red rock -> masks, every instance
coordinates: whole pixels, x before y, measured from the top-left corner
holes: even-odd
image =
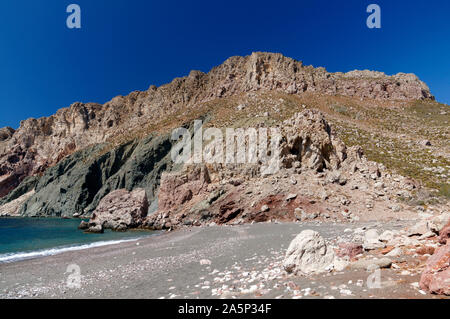
[[[347,243],[341,243],[336,251],[336,255],[341,258],[347,256],[351,259],[360,254],[363,253],[363,249],[362,245],[354,243],[349,242]]]
[[[211,182],[209,176],[206,166],[193,166],[191,167],[186,167],[186,171],[169,173],[163,173],[161,177],[161,181],[158,199],[158,207],[159,211],[169,211],[180,206],[189,201],[195,196],[206,190],[207,185]]]
[[[421,277],[420,284],[421,289],[428,291],[434,294],[450,295],[450,241],[445,246],[438,248],[434,254],[427,260],[426,265]]]
[[[0,198],[1,198],[6,195],[20,183],[20,181],[19,177],[15,174],[8,174],[10,175],[6,175],[0,176]]]
[[[446,243],[450,237],[450,220],[439,233],[439,239],[438,239],[441,244],[446,244]]]
[[[416,251],[417,254],[422,255],[428,254],[430,255],[434,254],[435,250],[435,248],[428,246],[423,246],[425,247],[421,247],[418,249]]]
[[[228,202],[228,203],[221,205],[220,210],[220,218],[216,221],[220,224],[226,223],[230,221],[239,215],[242,211],[242,209],[238,207],[235,207],[235,202],[233,201]]]

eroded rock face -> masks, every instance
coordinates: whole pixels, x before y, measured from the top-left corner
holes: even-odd
[[[200,192],[206,192],[206,187],[211,181],[206,166],[192,166],[181,172],[163,173],[161,177],[161,181],[158,200],[158,207],[160,211],[169,211],[178,206],[192,199],[192,197],[200,194]]]
[[[383,72],[363,71],[354,71],[346,73],[328,73],[323,67],[316,68],[304,65],[300,62],[276,53],[255,52],[245,57],[231,57],[221,65],[215,68],[209,73],[201,77],[210,85],[213,78],[216,85],[215,93],[220,97],[232,94],[238,91],[267,90],[278,90],[293,94],[308,92],[320,92],[324,94],[336,94],[381,99],[417,99],[432,98],[427,86],[414,75],[400,73],[393,76],[386,76]]]
[[[283,267],[288,273],[301,274],[321,273],[329,270],[333,268],[333,262],[335,257],[332,249],[328,248],[325,241],[318,232],[311,230],[305,230],[300,233],[290,244],[286,253],[286,256],[283,262]]]
[[[280,154],[282,163],[284,167],[289,168],[293,166],[296,161],[301,167],[321,171],[326,168],[335,169],[339,168],[342,161],[346,159],[346,147],[342,142],[332,136],[330,127],[321,112],[316,110],[307,110],[303,112],[295,114],[292,118],[284,122],[282,126],[282,134],[283,138],[280,147]]]
[[[89,226],[88,231],[96,232],[100,229],[111,229],[117,231],[123,231],[130,228],[135,228],[141,226],[144,219],[147,215],[148,209],[148,205],[147,196],[145,190],[139,188],[130,192],[125,189],[116,190],[110,193],[103,198],[95,210],[89,222]],[[85,227],[84,223],[82,226]]]
[[[440,247],[428,260],[425,268],[422,274],[420,282],[420,287],[425,290],[431,293],[437,294],[450,295],[450,241],[444,246]]]
[[[369,161],[363,155],[361,148],[357,146],[347,148],[343,142],[333,134],[332,129],[319,111],[309,109],[295,115],[280,125],[281,140],[276,145],[280,154],[280,169],[271,175],[261,174],[263,163],[227,164],[210,164],[204,165],[188,163],[181,172],[163,173],[158,196],[158,210],[146,219],[145,226],[154,229],[172,229],[189,225],[228,224],[236,224],[248,222],[265,222],[273,220],[298,221],[317,218],[322,219],[330,215],[319,208],[331,202],[325,200],[331,195],[323,194],[327,189],[334,193],[336,188],[346,188],[346,193],[350,191],[365,199],[368,191],[384,192],[385,188],[398,190],[403,180],[394,183],[392,176],[381,164]],[[377,238],[372,242],[366,242],[364,248],[369,249],[384,247],[385,243]],[[316,188],[314,199],[298,196],[300,187],[305,187],[304,195],[310,193]],[[297,179],[303,175],[311,181],[297,186]],[[348,206],[351,202],[345,198],[338,198],[338,205]],[[204,147],[208,150],[216,149],[213,142]],[[262,196],[261,188],[272,189]],[[282,182],[286,193],[279,193]],[[380,190],[376,184],[383,184]],[[358,218],[348,213],[353,218]]]
[[[161,178],[158,200],[158,211],[147,219],[147,226],[160,228],[176,227],[185,223],[200,224],[211,222],[211,218],[218,224],[228,223],[237,218],[246,208],[239,205],[237,200],[231,199],[218,205],[209,214],[210,219],[199,216],[199,209],[195,207],[190,207],[207,198],[209,191],[219,190],[224,180],[229,180],[231,185],[236,186],[261,176],[263,163],[228,165],[220,164],[197,165],[188,163],[181,172],[164,173]],[[280,154],[279,170],[290,169],[294,166],[303,170],[317,172],[325,170],[333,171],[338,169],[347,158],[347,149],[341,141],[332,135],[331,129],[321,112],[314,110],[306,110],[301,113],[297,113],[289,120],[283,123],[281,133],[282,138],[277,146]],[[263,221],[269,218],[270,212],[262,205],[260,215],[251,214],[242,217],[246,220]],[[350,159],[362,161],[360,156],[354,154]],[[208,205],[204,204],[202,210],[209,210],[210,200]],[[211,147],[212,142],[204,148]]]
[[[148,226],[160,228],[175,227],[188,221],[194,223],[195,219],[199,223],[211,222],[209,218],[201,218],[198,214],[198,209],[190,207],[200,200],[205,200],[210,190],[220,189],[223,181],[228,180],[231,185],[236,186],[261,176],[263,163],[252,164],[211,164],[206,165],[187,164],[181,172],[164,173],[161,178],[161,183],[158,198],[158,212],[148,218]],[[282,138],[277,145],[280,156],[279,167],[280,171],[295,167],[307,171],[318,172],[326,170],[335,172],[347,158],[364,166],[362,158],[353,147],[348,151],[344,144],[337,138],[333,136],[330,127],[321,112],[314,110],[306,110],[297,114],[283,123],[281,133]],[[230,222],[240,215],[246,208],[239,205],[237,200],[231,199],[218,205],[210,215],[216,223],[221,224]],[[246,220],[263,221],[268,219],[270,214],[268,206],[263,204],[260,209],[261,214],[242,216]],[[209,143],[204,149],[211,148],[213,143]],[[352,154],[349,158],[346,153]],[[246,144],[247,150],[251,149]],[[339,178],[344,181],[344,176]],[[204,209],[209,209],[209,204]]]
[[[160,187],[158,195],[158,211],[149,216],[145,221],[144,225],[151,228],[160,229],[169,228],[183,224],[186,225],[192,225],[195,218],[209,217],[210,215],[202,216],[203,210],[206,214],[211,203],[221,195],[214,192],[210,193],[207,186],[211,183],[208,168],[204,165],[185,165],[181,171],[175,172],[166,172],[162,174]],[[192,208],[192,202],[198,204]],[[198,200],[194,200],[200,197],[204,201]]]
[[[193,71],[186,77],[174,79],[171,83],[158,87],[152,86],[145,92],[133,92],[126,96],[118,96],[103,105],[92,103],[73,103],[70,107],[61,109],[52,116],[22,121],[19,129],[4,128],[0,129],[0,198],[6,195],[19,184],[27,176],[40,174],[60,161],[65,157],[87,147],[132,134],[139,128],[183,109],[192,107],[199,103],[250,91],[269,90],[278,91],[290,94],[300,94],[306,92],[314,92],[322,94],[352,96],[361,98],[406,100],[425,99],[433,99],[428,87],[413,74],[398,74],[391,77],[379,72],[363,71],[354,71],[346,73],[328,73],[324,68],[314,68],[278,54],[257,52],[245,57],[232,57],[206,74],[199,71]],[[313,166],[321,165],[321,161],[313,156],[307,161]],[[302,140],[301,145],[306,146],[308,141]],[[329,161],[336,160],[333,155]]]

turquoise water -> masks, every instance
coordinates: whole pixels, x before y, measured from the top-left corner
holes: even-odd
[[[57,254],[65,251],[85,249],[87,248],[107,245],[154,235],[156,232],[142,231],[116,232],[107,231],[103,234],[87,234],[77,228],[81,220],[76,219],[44,218],[46,219],[22,218],[0,218],[0,263],[5,262],[11,262],[24,259],[33,258]]]

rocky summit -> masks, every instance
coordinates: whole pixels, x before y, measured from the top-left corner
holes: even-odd
[[[375,71],[353,71],[345,73],[330,73],[276,53],[257,52],[245,57],[232,57],[209,72],[191,71],[188,76],[174,79],[171,83],[116,97],[103,105],[77,102],[49,117],[24,120],[16,130],[8,127],[0,129],[0,216],[90,218],[89,222],[81,222],[80,229],[101,234],[106,228],[121,232],[129,229],[174,230],[197,226],[237,225],[251,223],[339,223],[352,225],[356,223],[413,220],[415,224],[398,232],[363,228],[348,231],[355,234],[348,240],[331,245],[315,231],[306,230],[295,237],[284,256],[283,269],[292,276],[343,270],[347,267],[356,269],[401,267],[394,260],[408,251],[430,257],[401,271],[424,271],[419,288],[437,294],[448,294],[448,245],[450,156],[449,107],[436,101],[427,86],[414,75],[401,73],[391,76]],[[194,140],[198,131],[195,120],[201,120],[204,128],[215,129],[216,136],[232,128],[269,132],[267,147],[257,154],[266,156],[253,161],[233,162],[197,161],[193,155],[182,163],[174,160],[173,151],[179,141],[173,139],[173,130],[182,128],[187,140]],[[226,153],[234,158],[240,154],[217,139],[204,138],[201,153],[213,156]],[[250,135],[236,141],[250,154],[253,146]],[[267,163],[263,158],[271,156],[276,160]],[[274,164],[277,169],[267,171]]]

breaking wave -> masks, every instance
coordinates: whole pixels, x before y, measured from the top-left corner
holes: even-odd
[[[58,247],[40,250],[28,252],[16,252],[12,253],[0,254],[0,263],[9,263],[23,260],[55,255],[66,252],[73,251],[83,250],[92,248],[129,242],[140,240],[145,237],[138,237],[136,238],[118,240],[100,241],[87,244],[72,245],[68,246]]]

